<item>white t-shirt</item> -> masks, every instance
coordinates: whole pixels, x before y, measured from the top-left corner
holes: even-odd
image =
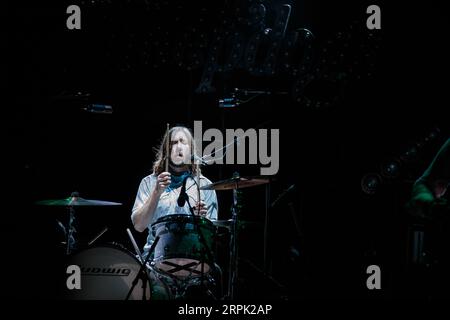
[[[182,214],[191,215],[187,202],[184,207],[179,207],[177,201],[182,187],[179,188],[170,190],[167,188],[161,195],[153,216],[148,226],[148,233],[147,242],[144,247],[144,251],[148,251],[153,243],[154,239],[151,229],[151,225],[159,219],[167,215],[178,214]],[[143,178],[140,184],[132,211],[132,215],[141,207],[152,193],[157,183],[157,176],[153,173]],[[206,205],[208,209],[206,217],[211,220],[217,220],[218,214],[217,196],[215,190],[200,190],[200,195],[201,199]],[[198,199],[198,192],[197,187],[193,179],[197,182],[197,177],[194,178],[189,178],[186,183],[186,192],[189,198],[189,202],[193,208]],[[208,179],[201,175],[200,178],[200,186],[207,185],[213,183]]]

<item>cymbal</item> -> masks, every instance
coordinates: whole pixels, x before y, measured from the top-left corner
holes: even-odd
[[[69,197],[65,199],[53,200],[44,200],[38,201],[34,204],[40,205],[51,206],[115,206],[122,205],[122,203],[98,200],[90,200],[79,197]]]
[[[265,178],[258,176],[254,177],[240,177],[228,179],[220,181],[200,187],[201,190],[224,190],[239,189],[249,187],[258,186],[256,185],[266,184],[270,182],[270,178]]]

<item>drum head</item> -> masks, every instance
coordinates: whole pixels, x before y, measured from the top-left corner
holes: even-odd
[[[125,300],[140,269],[141,265],[134,255],[120,247],[111,245],[94,247],[78,252],[69,258],[68,265],[78,265],[81,271],[80,289],[67,289],[67,299],[94,300]],[[168,298],[169,293],[164,286],[156,282],[154,277],[148,273],[140,275],[139,280],[129,296],[129,300],[156,299],[163,299]]]

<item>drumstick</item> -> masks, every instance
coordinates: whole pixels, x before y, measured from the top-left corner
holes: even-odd
[[[169,135],[169,125],[167,122],[166,135],[166,139],[167,137],[166,144],[166,152],[165,167],[165,171],[168,172],[169,166],[169,153],[170,139],[171,137]]]

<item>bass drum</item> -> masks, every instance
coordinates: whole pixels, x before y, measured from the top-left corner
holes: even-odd
[[[73,278],[75,273],[71,272],[67,273],[66,290],[66,298],[78,300],[125,300],[141,267],[139,260],[127,250],[117,245],[104,245],[85,249],[75,254],[69,258],[67,268],[71,265],[79,266],[81,272],[81,276],[79,280],[80,288],[75,287],[76,279]],[[171,300],[170,289],[160,276],[147,268],[146,275],[142,274],[130,294],[128,300]]]

